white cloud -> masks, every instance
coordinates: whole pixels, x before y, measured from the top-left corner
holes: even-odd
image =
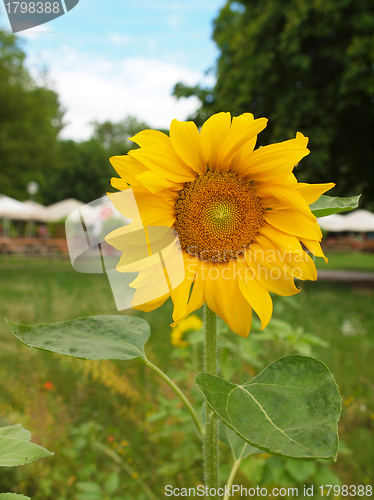
[[[102,121],[106,120],[119,121],[128,115],[132,115],[156,128],[168,128],[173,118],[183,120],[199,106],[199,101],[195,98],[177,100],[170,95],[174,86],[179,80],[193,86],[203,79],[202,74],[194,69],[181,65],[152,58],[136,57],[128,57],[116,62],[95,58],[90,54],[84,54],[65,46],[58,54],[52,51],[44,53],[42,59],[48,63],[50,76],[54,82],[62,103],[66,110],[65,120],[69,123],[62,132],[63,136],[78,140],[88,138],[91,132],[90,122],[94,120]]]
[[[183,15],[174,13],[168,16],[167,16],[166,20],[168,25],[173,31],[177,31],[182,25],[184,19]]]
[[[109,41],[115,45],[125,45],[130,43],[132,39],[131,36],[127,35],[119,34],[120,33],[111,32],[113,33],[109,33],[108,38]]]
[[[55,33],[55,31],[51,28],[49,24],[41,24],[43,25],[36,26],[22,31],[16,34],[22,37],[26,37],[26,40],[29,36],[32,37],[35,41],[35,39],[40,37],[40,35],[44,35],[48,33]]]

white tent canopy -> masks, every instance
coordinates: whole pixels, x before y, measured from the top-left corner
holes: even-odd
[[[73,212],[85,204],[75,199],[70,198],[53,204],[47,207],[46,208],[46,212],[48,216],[48,220],[53,221],[57,221],[61,219],[65,219]]]
[[[82,202],[74,199],[67,199],[56,203],[46,207],[36,202],[31,200],[23,202],[14,199],[4,195],[0,195],[0,218],[10,219],[11,220],[36,221],[46,222],[51,221],[56,221],[64,219],[73,212],[84,205]]]
[[[366,210],[358,209],[346,215],[335,214],[317,219],[321,228],[327,231],[336,232],[348,231],[357,232],[374,232],[374,214]]]
[[[50,220],[50,218],[46,207],[34,201],[29,200],[22,203],[28,208],[28,209],[32,219],[35,221],[41,221],[46,222]]]
[[[0,217],[2,218],[18,220],[46,220],[43,218],[39,218],[41,214],[36,207],[27,204],[1,194],[0,199]]]
[[[320,218],[317,219],[318,223],[321,228],[322,229],[327,231],[336,232],[345,231],[344,226],[345,228],[345,217],[342,215],[338,214],[335,214]]]
[[[369,232],[374,232],[374,214],[366,210],[359,209],[352,212],[348,214],[344,217],[345,223],[346,231]]]

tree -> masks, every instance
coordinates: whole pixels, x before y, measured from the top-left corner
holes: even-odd
[[[62,127],[62,114],[57,94],[46,86],[37,86],[25,66],[25,54],[20,47],[20,42],[16,36],[0,29],[0,189],[0,193],[22,199],[27,198],[26,187],[29,181],[37,181],[43,190],[48,189],[48,179],[50,171],[54,169],[58,162],[57,154],[58,148],[58,134]]]
[[[47,204],[51,203],[69,198],[74,198],[86,203],[93,201],[98,198],[102,197],[107,191],[111,189],[110,180],[114,173],[108,159],[108,153],[102,145],[97,139],[92,139],[79,143],[72,140],[60,141],[58,155],[59,161],[59,165],[51,174],[49,181],[49,189],[44,194],[44,199]]]
[[[101,123],[96,121],[93,122],[94,129],[93,138],[99,141],[105,149],[109,151],[111,156],[125,154],[136,146],[129,138],[133,136],[142,130],[150,128],[145,122],[140,122],[137,118],[129,115],[126,118],[119,122],[115,123],[107,121]]]
[[[192,118],[200,125],[211,114],[218,111],[231,111],[233,115],[249,112],[269,118],[269,128],[258,138],[265,143],[292,138],[298,130],[310,137],[311,155],[304,160],[297,175],[299,179],[316,182],[336,181],[337,185],[333,193],[344,195],[364,193],[363,202],[374,208],[374,5],[370,0],[241,0],[227,2],[214,22],[213,38],[220,52],[216,68],[216,83],[213,89],[190,88],[178,83],[173,92],[178,97],[196,95],[202,100],[202,106]]]

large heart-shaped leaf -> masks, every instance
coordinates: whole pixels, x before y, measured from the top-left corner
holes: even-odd
[[[31,326],[16,324],[8,322],[10,328],[15,336],[24,343],[29,346],[81,358],[93,360],[115,359],[128,360],[139,358],[145,359],[144,346],[150,334],[150,325],[144,320],[136,317],[119,315],[107,316],[97,316],[85,317],[58,323],[36,325]]]
[[[0,436],[5,436],[14,438],[22,440],[30,441],[31,437],[31,432],[27,430],[25,430],[21,424],[14,424],[16,425],[1,427],[0,430]]]
[[[317,201],[310,205],[310,208],[313,214],[317,217],[322,217],[342,212],[350,211],[358,207],[359,199],[361,195],[350,197],[333,197],[322,195]]]
[[[328,459],[336,459],[338,448],[337,424],[341,409],[341,399],[333,376],[325,365],[316,359],[299,355],[292,355],[280,359],[270,365],[252,380],[242,385],[233,384],[221,378],[205,373],[199,374],[196,378],[196,383],[204,395],[209,405],[222,421],[236,432],[252,446],[276,455],[298,459],[311,460],[319,458]]]
[[[12,437],[4,436],[0,436],[0,466],[13,466],[22,465],[38,459],[53,455],[53,453],[38,445],[23,439],[19,439]]]
[[[221,423],[220,428],[220,441],[230,448],[232,452],[235,461],[242,460],[248,456],[260,452],[260,450],[250,445],[235,432],[231,429],[225,425]]]
[[[0,496],[0,500],[31,500],[31,498],[20,494],[14,493],[1,493]]]

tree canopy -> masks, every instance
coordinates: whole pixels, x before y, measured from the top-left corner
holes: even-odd
[[[62,114],[57,94],[46,86],[37,86],[25,66],[25,55],[16,36],[0,30],[0,100],[1,104],[0,115],[0,180],[1,192],[23,200],[27,197],[26,188],[29,181],[36,181],[45,189],[49,172],[54,169],[57,163],[58,134],[62,127]]]
[[[142,130],[149,128],[149,126],[144,122],[139,121],[136,117],[130,115],[119,122],[115,123],[109,121],[99,122],[95,121],[91,124],[94,125],[93,138],[99,141],[105,149],[109,150],[111,155],[121,155],[126,154],[129,150],[134,148],[135,145],[129,138],[135,135]]]
[[[374,208],[374,4],[369,0],[229,0],[214,21],[213,38],[220,50],[216,66],[216,83],[214,88],[189,87],[179,83],[173,91],[177,97],[197,96],[203,103],[193,118],[199,126],[213,112],[231,111],[233,115],[251,111],[256,117],[265,116],[269,118],[269,127],[259,138],[262,143],[274,142],[294,137],[298,130],[310,137],[311,154],[303,161],[297,175],[300,180],[315,182],[335,181],[337,185],[333,193],[339,195],[351,195],[363,192],[363,202]]]

